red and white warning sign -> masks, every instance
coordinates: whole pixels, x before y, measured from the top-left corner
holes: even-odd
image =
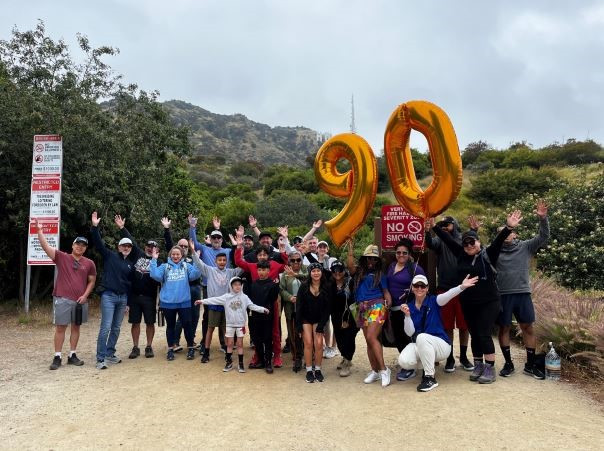
[[[34,147],[32,165],[32,176],[61,176],[63,152],[62,151],[62,139],[60,135],[34,135]]]
[[[29,227],[28,248],[28,256],[27,265],[54,265],[54,263],[47,255],[42,248],[38,239],[37,230],[34,223],[30,223]],[[59,248],[59,223],[57,220],[52,222],[41,222],[42,230],[47,241],[50,246],[57,249]]]
[[[57,177],[36,177],[32,179],[31,189],[30,218],[36,218],[42,220],[54,220],[58,221],[60,218],[61,192],[61,178]]]
[[[421,247],[424,242],[424,228],[423,219],[412,215],[405,210],[399,205],[394,205],[390,206],[383,206],[381,214],[382,242],[382,248],[386,249],[393,248],[401,238],[407,238],[413,241],[415,247]]]

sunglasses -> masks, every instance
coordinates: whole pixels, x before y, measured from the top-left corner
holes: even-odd
[[[189,248],[189,246],[187,245],[179,245],[179,247],[184,248]]]
[[[400,256],[405,256],[409,255],[409,252],[407,251],[397,251],[396,254],[397,256],[402,255]]]
[[[378,261],[379,259],[379,257],[367,257],[367,260],[372,261]]]
[[[78,270],[79,269],[81,265],[79,261],[75,260],[73,260],[73,268],[74,270]]]
[[[470,240],[465,240],[463,243],[463,247],[474,246],[476,242],[476,240],[474,239],[468,239]]]
[[[299,259],[289,259],[290,262],[294,263],[301,262],[302,260],[298,258]]]
[[[419,284],[413,284],[413,287],[416,288],[424,289],[428,286],[422,283],[417,283]]]

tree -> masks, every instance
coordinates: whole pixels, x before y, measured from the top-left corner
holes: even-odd
[[[486,151],[491,149],[491,146],[486,142],[480,140],[480,141],[470,143],[466,147],[462,153],[462,163],[465,168],[476,161],[482,152]]]

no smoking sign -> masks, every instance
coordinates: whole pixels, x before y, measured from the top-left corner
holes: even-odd
[[[421,247],[424,242],[424,228],[422,219],[412,215],[405,210],[399,205],[383,206],[381,214],[382,242],[382,248],[387,249],[393,249],[401,238],[407,238],[411,240],[415,247]]]

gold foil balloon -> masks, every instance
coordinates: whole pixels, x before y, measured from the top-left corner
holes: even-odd
[[[399,105],[391,115],[386,127],[384,151],[393,193],[398,201],[409,213],[422,218],[434,217],[443,212],[457,197],[462,187],[462,164],[456,136],[452,124],[444,111],[432,103],[424,101],[411,101]],[[409,144],[411,130],[416,130],[424,135],[428,143],[433,172],[433,179],[429,187],[424,192],[419,186],[415,176]]]
[[[332,240],[336,246],[340,246],[352,237],[365,222],[373,206],[377,191],[378,176],[376,159],[370,146],[362,137],[351,133],[346,133],[334,136],[323,144],[316,155],[314,168],[317,181],[321,189],[332,196],[343,198],[348,198],[348,202],[337,216],[325,223],[326,228]],[[336,166],[339,159],[347,159],[350,163],[351,169],[343,173],[339,172]]]

